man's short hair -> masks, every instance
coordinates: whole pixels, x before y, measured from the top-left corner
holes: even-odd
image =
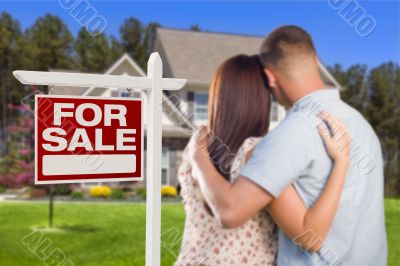
[[[291,25],[280,27],[272,31],[264,40],[261,47],[260,52],[260,59],[265,68],[267,66],[275,67],[279,67],[287,61],[289,62],[292,59],[301,56],[315,55],[316,53],[314,45],[311,36],[303,29],[296,26]]]

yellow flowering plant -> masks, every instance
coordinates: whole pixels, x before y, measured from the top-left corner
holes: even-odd
[[[165,197],[176,197],[177,195],[177,191],[175,187],[171,186],[162,186],[161,191],[161,195]]]
[[[95,186],[90,189],[90,196],[95,197],[101,197],[105,198],[110,196],[112,192],[111,188],[107,186]]]

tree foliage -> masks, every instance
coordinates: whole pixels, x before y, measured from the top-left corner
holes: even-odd
[[[342,99],[360,111],[370,123],[379,137],[382,148],[385,166],[385,191],[388,196],[400,196],[400,179],[399,164],[400,142],[400,68],[399,64],[392,62],[388,62],[381,65],[368,71],[365,65],[354,65],[345,70],[340,65],[336,65],[330,68],[331,72],[343,87],[341,94]]]
[[[124,50],[128,52],[131,57],[135,59],[138,63],[143,69],[145,67],[147,62],[149,53],[152,51],[155,34],[156,29],[160,26],[158,23],[151,23],[146,26],[141,23],[138,19],[134,18],[127,18],[123,23],[120,28],[121,44]]]
[[[54,15],[48,14],[36,20],[34,24],[26,31],[25,37],[27,41],[25,46],[29,49],[29,53],[31,60],[30,65],[33,70],[47,71],[50,69],[70,69],[73,65],[72,55],[73,49],[73,38],[68,28],[60,18]]]
[[[74,47],[77,54],[77,58],[76,59],[78,66],[81,71],[88,72],[88,71],[101,72],[105,70],[112,62],[111,53],[111,48],[109,42],[107,38],[103,33],[93,36],[87,32],[85,28],[82,28],[79,32],[74,44]]]
[[[13,70],[18,68],[24,59],[19,56],[22,54],[22,35],[19,22],[14,19],[7,13],[2,13],[0,16],[0,100],[1,106],[0,110],[1,118],[1,130],[0,134],[2,138],[2,145],[0,142],[0,149],[2,153],[8,154],[8,146],[3,144],[9,139],[7,130],[10,120],[10,110],[7,108],[8,104],[18,102],[17,98],[21,96],[18,89],[19,86],[11,74]]]

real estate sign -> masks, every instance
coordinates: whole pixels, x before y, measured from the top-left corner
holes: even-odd
[[[134,181],[143,180],[143,135],[142,100],[129,98],[109,98],[42,95],[35,95],[35,184],[47,184],[93,182]]]
[[[35,183],[40,184],[117,181],[142,180],[143,172],[142,168],[143,152],[143,135],[142,101],[124,98],[104,98],[60,96],[42,96],[35,97]],[[188,80],[163,78],[163,70],[161,57],[158,53],[152,53],[148,61],[146,77],[139,77],[77,73],[49,72],[16,70],[12,73],[22,84],[37,85],[80,87],[85,88],[98,87],[105,88],[110,87],[119,89],[130,88],[147,90],[147,136],[146,173],[148,177],[146,181],[146,266],[159,266],[161,251],[160,245],[161,223],[161,171],[162,127],[161,128],[163,90],[180,90]]]

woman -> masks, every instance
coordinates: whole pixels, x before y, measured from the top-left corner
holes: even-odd
[[[178,176],[181,186],[181,194],[183,198],[186,214],[185,229],[180,254],[175,265],[275,265],[275,260],[277,249],[276,223],[282,230],[290,236],[302,231],[304,221],[307,221],[308,229],[315,231],[322,239],[326,236],[333,217],[326,215],[325,209],[336,210],[338,200],[344,181],[348,165],[348,158],[335,149],[335,138],[328,137],[325,131],[320,130],[321,135],[335,164],[326,187],[319,200],[325,200],[313,206],[321,206],[325,208],[312,208],[308,210],[293,187],[290,187],[268,206],[268,210],[263,210],[237,229],[224,229],[216,220],[205,203],[201,190],[192,176],[190,163],[184,159],[180,168]],[[251,56],[239,55],[227,60],[218,68],[210,89],[208,132],[212,132],[213,141],[208,147],[210,157],[218,170],[227,180],[232,181],[239,175],[241,168],[250,156],[253,149],[261,137],[268,132],[269,124],[269,113],[271,101],[266,78],[257,56]],[[299,207],[289,219],[285,212],[282,197]],[[328,189],[336,191],[336,200],[326,201],[324,195]],[[318,246],[312,245],[307,248],[318,250]],[[341,151],[347,154],[348,150]]]

